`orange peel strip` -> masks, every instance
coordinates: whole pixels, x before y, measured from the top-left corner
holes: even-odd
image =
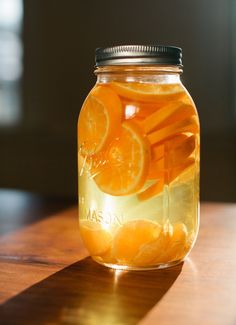
[[[142,126],[145,132],[145,133],[149,133],[156,129],[164,122],[169,119],[172,115],[176,116],[176,115],[181,119],[182,112],[186,113],[187,111],[187,117],[193,116],[194,112],[191,105],[186,105],[180,102],[173,102],[163,107],[147,117],[143,122]]]
[[[137,195],[139,200],[142,201],[146,200],[153,197],[154,196],[156,196],[162,192],[164,187],[164,178],[162,178],[154,184],[149,187],[145,190]]]
[[[176,122],[171,125],[168,126],[157,131],[155,131],[147,135],[147,137],[151,145],[156,144],[169,138],[180,133],[186,132],[195,133],[199,130],[198,120],[196,116],[192,116],[191,118]]]

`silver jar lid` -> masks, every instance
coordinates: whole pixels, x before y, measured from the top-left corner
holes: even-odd
[[[182,49],[178,47],[173,46],[155,45],[118,45],[120,46],[115,46],[103,48],[97,48],[95,52],[95,58],[96,66],[119,65],[173,65],[182,66]]]

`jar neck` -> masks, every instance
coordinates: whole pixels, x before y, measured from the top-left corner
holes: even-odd
[[[107,66],[97,67],[94,72],[97,77],[97,83],[105,83],[113,81],[128,82],[137,82],[141,81],[144,82],[173,83],[177,83],[181,82],[180,80],[180,76],[183,71],[181,67],[175,66],[163,66],[159,65],[147,66],[136,66]]]

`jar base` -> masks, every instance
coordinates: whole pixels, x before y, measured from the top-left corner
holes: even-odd
[[[99,264],[104,266],[110,268],[117,270],[139,271],[153,270],[164,269],[176,266],[184,261],[184,259],[181,259],[167,263],[161,263],[153,265],[147,266],[141,266],[123,265],[110,263],[106,263],[96,259],[97,258],[92,257],[93,260]]]

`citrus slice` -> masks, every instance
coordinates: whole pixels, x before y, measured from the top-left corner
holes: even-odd
[[[106,159],[104,160],[104,164],[100,170],[94,178],[95,181],[99,188],[104,192],[115,196],[126,195],[137,192],[142,187],[145,181],[148,170],[150,151],[149,145],[148,143],[140,131],[138,126],[131,121],[126,121],[122,123],[120,135],[113,140],[106,154]]]
[[[142,101],[154,102],[158,103],[159,102],[163,102],[180,98],[185,94],[184,88],[179,84],[154,84],[150,83],[130,82],[121,83],[119,82],[111,82],[110,85],[113,90],[120,96],[133,100]]]
[[[84,103],[79,117],[78,128],[79,150],[81,154],[86,155],[92,155],[97,153],[103,149],[113,137],[117,128],[117,124],[121,122],[122,108],[121,102],[119,98],[116,93],[107,87],[101,86],[96,86],[90,93]]]
[[[174,225],[173,226],[173,235],[166,254],[166,258],[167,258],[169,262],[172,261],[176,260],[181,259],[185,256],[188,248],[187,241],[188,232],[186,227],[184,223],[178,223]]]
[[[111,247],[112,237],[110,233],[105,229],[103,229],[101,224],[96,223],[89,220],[80,220],[80,233],[85,246],[88,250],[89,252],[92,256],[99,256],[104,254],[109,251],[110,247]]]
[[[172,234],[173,234],[173,230],[172,226],[169,222],[163,227],[161,227],[161,231],[159,232],[159,236],[154,240],[142,246],[137,254],[133,260],[133,264],[137,266],[147,266],[154,265],[154,264],[166,262],[166,251],[171,240]]]
[[[114,238],[113,245],[113,256],[121,263],[125,263],[132,264],[132,260],[138,253],[142,246],[158,238],[161,231],[161,227],[159,224],[146,220],[139,219],[141,220],[133,220],[128,222],[119,228]]]

